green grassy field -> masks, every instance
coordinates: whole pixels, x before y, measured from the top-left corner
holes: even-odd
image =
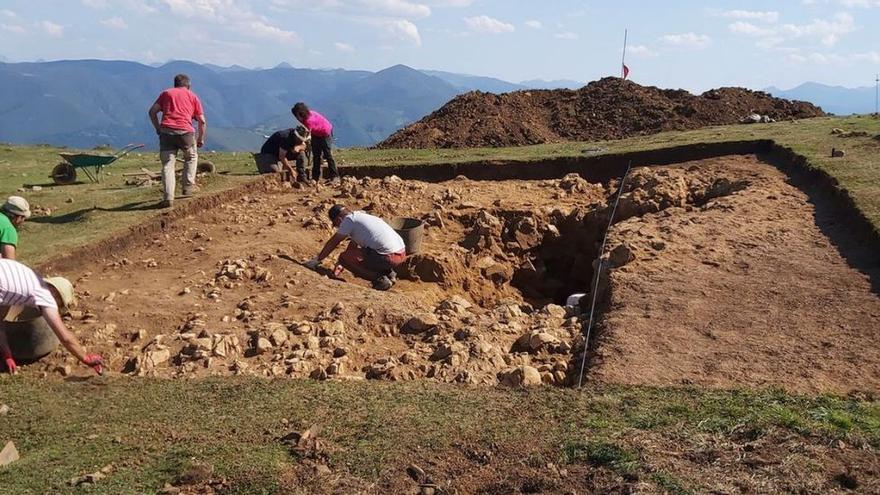
[[[433,459],[461,457],[460,446],[502,453],[519,451],[530,464],[592,464],[599,468],[624,469],[651,481],[658,470],[650,466],[653,457],[663,454],[627,440],[644,434],[673,438],[684,447],[706,435],[731,438],[744,429],[753,436],[791,434],[821,445],[838,440],[866,449],[880,447],[880,403],[831,397],[805,398],[772,391],[701,391],[688,389],[618,388],[570,390],[543,388],[526,391],[510,391],[411,383],[332,383],[311,381],[240,379],[193,381],[149,380],[93,380],[83,383],[44,382],[1,378],[2,399],[13,410],[0,420],[4,437],[14,438],[23,458],[5,471],[0,468],[0,493],[75,492],[66,482],[75,477],[113,464],[112,474],[92,487],[90,493],[150,493],[181,474],[192,463],[209,463],[218,475],[228,478],[234,493],[273,493],[282,488],[278,481],[301,461],[278,439],[318,423],[329,454],[324,461],[334,471],[368,480],[401,474],[412,461],[430,471]],[[673,473],[664,473],[686,492],[694,488]]]
[[[576,390],[539,389],[522,392],[431,384],[366,383],[244,379],[186,381],[115,378],[68,382],[1,376],[0,401],[13,409],[0,419],[0,449],[6,440],[14,440],[23,458],[0,472],[0,494],[74,493],[84,490],[68,486],[67,480],[112,464],[112,474],[88,489],[89,493],[150,493],[178,477],[194,463],[209,463],[233,493],[291,493],[291,475],[310,461],[292,453],[278,439],[285,434],[318,423],[329,446],[326,460],[337,482],[344,475],[369,482],[398,476],[410,461],[440,471],[442,462],[458,462],[463,448],[496,452],[501,466],[543,466],[548,463],[585,467],[613,475],[638,477],[659,493],[700,493],[700,483],[693,475],[659,467],[672,454],[646,440],[677,444],[684,450],[701,448],[708,437],[741,448],[733,439],[743,428],[756,437],[794,436],[810,453],[840,441],[875,456],[880,444],[880,402],[874,397],[804,397],[773,391],[720,391],[626,387]],[[478,160],[530,160],[582,155],[588,147],[614,152],[660,148],[690,143],[769,138],[798,152],[839,180],[874,224],[880,226],[879,120],[867,116],[714,128],[656,135],[612,142],[555,144],[503,149],[439,150],[339,150],[338,159],[344,166],[464,162]],[[60,150],[49,147],[0,146],[0,195],[18,194],[53,213],[31,219],[21,234],[20,258],[34,264],[73,247],[98,240],[161,212],[150,207],[159,199],[159,189],[124,186],[122,174],[144,167],[159,170],[155,153],[131,156],[107,168],[110,174],[103,183],[53,187],[47,178]],[[221,172],[205,180],[201,194],[227,189],[253,179],[253,167],[249,153],[207,155]],[[866,131],[867,137],[842,138],[829,134],[832,128]],[[831,147],[844,148],[847,157],[830,159]],[[456,474],[455,465],[442,471]],[[292,493],[310,493],[309,487]]]

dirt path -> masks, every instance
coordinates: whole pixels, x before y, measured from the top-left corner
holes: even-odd
[[[212,211],[175,222],[166,233],[119,253],[95,270],[74,275],[82,304],[70,324],[87,344],[105,354],[112,370],[159,376],[227,375],[232,373],[315,378],[414,380],[425,379],[485,384],[570,384],[579,355],[583,318],[553,303],[590,284],[597,247],[608,214],[607,199],[615,190],[573,176],[547,181],[473,181],[462,178],[437,184],[389,179],[346,180],[341,186],[306,190],[281,188],[235,200]],[[709,386],[774,385],[797,391],[878,390],[880,355],[874,345],[880,302],[862,272],[851,267],[818,226],[806,194],[786,183],[783,173],[752,156],[714,159],[636,172],[620,208],[627,220],[614,226],[611,242],[616,262],[635,258],[611,272],[610,305],[601,327],[591,379],[611,382],[666,384],[692,383]],[[312,257],[332,232],[324,214],[337,201],[384,217],[413,216],[428,223],[423,256],[414,257],[403,273],[419,280],[402,280],[388,293],[373,291],[364,280],[335,281],[295,263]],[[70,359],[58,352],[24,371],[28,373],[52,372]]]

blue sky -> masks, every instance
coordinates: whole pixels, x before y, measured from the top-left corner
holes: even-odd
[[[618,73],[624,29],[629,28],[628,64],[632,79],[640,83],[699,91],[730,84],[758,88],[774,85],[785,89],[807,81],[848,86],[870,86],[880,67],[880,0],[690,1],[664,2],[647,1],[495,0],[0,0],[0,58],[10,62],[85,58],[120,59],[151,63],[182,59],[226,65],[272,67],[284,61],[298,67],[376,70],[400,63],[414,67],[491,76],[513,81],[537,78],[587,81]]]

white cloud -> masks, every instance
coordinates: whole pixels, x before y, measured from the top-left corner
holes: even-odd
[[[644,57],[652,57],[657,55],[657,53],[644,45],[633,45],[627,48],[627,53],[637,56]]]
[[[568,31],[564,32],[554,34],[554,37],[558,39],[569,40],[575,40],[579,39],[579,35],[576,33]]]
[[[806,24],[786,24],[769,27],[761,27],[748,22],[738,21],[729,25],[728,29],[734,33],[758,38],[758,45],[765,48],[774,47],[786,41],[803,39],[810,40],[817,40],[827,46],[835,45],[843,35],[856,31],[855,19],[848,13],[838,13],[830,20],[816,19]]]
[[[529,20],[525,22],[526,26],[533,29],[543,29],[543,25],[540,21],[536,20]]]
[[[385,33],[385,35],[401,41],[409,42],[417,46],[421,46],[421,37],[417,26],[409,20],[403,19],[385,19],[387,20],[378,21]]]
[[[464,18],[464,21],[470,30],[481,33],[496,34],[511,32],[515,31],[515,27],[513,25],[485,15],[478,16]]]
[[[0,17],[8,19],[15,19],[18,17],[16,13],[12,11],[7,9],[2,9],[4,10],[0,10]]]
[[[128,28],[128,26],[124,19],[117,17],[113,17],[101,20],[100,24],[110,28],[120,30],[124,30]]]
[[[395,17],[410,18],[424,18],[431,15],[431,9],[427,5],[411,2],[404,0],[355,0],[360,4],[371,12]]]
[[[254,38],[274,40],[299,44],[302,40],[296,32],[283,29],[273,24],[266,18],[253,12],[248,4],[240,0],[160,0],[172,14],[196,22],[210,23],[238,34]]]
[[[793,53],[788,55],[789,61],[796,63],[803,63],[817,65],[826,65],[849,66],[860,63],[867,63],[876,64],[880,63],[880,52],[875,51],[856,53],[848,54],[822,53],[815,52],[806,54]]]
[[[867,8],[876,7],[880,6],[880,0],[838,0],[838,3],[846,7],[858,7]]]
[[[0,29],[15,34],[25,34],[27,31],[25,27],[16,24],[12,24],[0,23]]]
[[[355,50],[353,46],[349,44],[341,42],[336,42],[333,44],[336,49],[337,50],[341,52],[348,53],[354,52]]]
[[[41,30],[51,37],[58,38],[63,37],[64,27],[61,25],[57,24],[50,21],[41,21],[36,24]]]
[[[660,37],[661,41],[669,45],[685,48],[694,49],[703,49],[707,47],[711,44],[711,38],[706,35],[689,32],[688,33],[672,34],[667,34]]]
[[[760,21],[770,23],[776,23],[779,17],[779,13],[775,11],[758,11],[736,10],[730,10],[721,13],[720,16],[722,17],[734,19],[743,19]]]
[[[105,9],[109,6],[107,0],[82,0],[82,3],[84,6],[96,9]]]

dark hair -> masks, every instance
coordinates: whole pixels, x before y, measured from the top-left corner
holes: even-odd
[[[306,104],[303,102],[298,102],[292,107],[291,111],[293,115],[297,117],[301,116],[306,117],[309,115],[310,111]]]
[[[177,74],[174,78],[174,87],[190,87],[190,77],[185,74]]]
[[[331,221],[335,221],[338,216],[345,210],[345,207],[339,204],[336,204],[331,207],[328,212],[329,217]]]

